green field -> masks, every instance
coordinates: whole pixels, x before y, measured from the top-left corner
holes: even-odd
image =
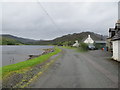
[[[1,67],[0,70],[0,75],[2,70],[2,77],[6,76],[7,75],[12,72],[24,69],[30,67],[34,66],[35,65],[39,64],[47,60],[52,56],[57,54],[62,51],[60,50],[62,49],[60,49],[56,47],[55,46],[55,51],[44,55],[38,57],[33,59],[28,60],[14,64]]]

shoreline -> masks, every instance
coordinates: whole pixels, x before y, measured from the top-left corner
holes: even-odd
[[[29,55],[39,55],[43,53],[45,51],[42,49],[50,48],[54,48],[54,46],[33,46],[35,45],[27,46],[29,45],[21,46],[12,46],[8,45],[10,46],[2,46],[1,49],[2,60],[1,58],[2,63],[1,67],[4,66],[5,66],[9,65],[14,64],[25,61],[29,59]]]
[[[41,71],[39,71],[44,65],[48,65],[47,66],[49,65],[47,64],[51,62],[50,58],[53,56],[58,57],[56,55],[60,53],[61,51],[61,49],[55,48],[53,49],[55,49],[54,52],[52,48],[51,50],[48,49],[47,48],[43,55],[39,56],[35,58],[33,58],[29,60],[26,61],[29,62],[30,60],[30,62],[34,60],[37,60],[37,58],[41,58],[41,60],[40,61],[44,58],[42,57],[48,57],[46,58],[45,58],[43,62],[40,62],[39,63],[32,66],[27,67],[19,69],[19,70],[12,71],[10,72],[12,73],[8,72],[8,76],[6,72],[7,77],[6,75],[5,77],[3,76],[4,83],[3,81],[2,85],[3,83],[3,88],[10,88],[11,87],[12,88],[16,85],[21,82],[24,83],[28,82],[29,80],[39,72]],[[22,85],[16,87],[18,87],[18,88]],[[9,66],[11,66],[10,64]]]
[[[29,58],[26,60],[29,60],[40,56],[43,55],[53,52],[54,52],[54,49],[53,48],[49,48],[47,49],[43,49],[44,51],[39,55],[29,55]]]

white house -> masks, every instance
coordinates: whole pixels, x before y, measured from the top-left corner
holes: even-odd
[[[92,36],[88,35],[88,38],[83,41],[84,43],[88,44],[88,47],[92,47],[98,49],[104,48],[106,46],[106,42],[101,36],[101,39],[97,39],[97,41],[95,37],[94,39],[92,38],[90,37]]]
[[[83,42],[89,44],[93,44],[94,42],[94,40],[90,37],[92,36],[88,35],[88,38]]]
[[[75,47],[79,47],[79,43],[76,39],[75,44],[72,45]]]
[[[117,24],[116,22],[115,31],[115,35],[112,39],[113,52],[113,56],[111,57],[115,60],[120,61],[120,20],[118,20]]]
[[[120,39],[118,40],[113,41],[113,54],[112,58],[115,60],[120,61]]]

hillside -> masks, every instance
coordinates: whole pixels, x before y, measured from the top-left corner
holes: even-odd
[[[65,35],[61,37],[56,38],[52,40],[35,40],[23,38],[10,35],[1,35],[0,38],[2,36],[3,39],[2,40],[3,44],[7,45],[6,44],[6,39],[8,43],[8,41],[10,41],[16,43],[26,44],[37,45],[71,45],[76,41],[74,40],[79,40],[77,41],[81,42],[87,38],[89,34],[90,36],[91,34],[91,38],[94,40],[101,41],[101,40],[105,40],[106,38],[106,36],[101,35],[91,32],[83,32],[81,33],[77,33]]]
[[[4,37],[0,37],[0,45],[17,45],[22,44],[22,43],[14,39]]]
[[[2,34],[4,35],[0,35],[0,45],[2,43],[4,45],[9,45],[9,43],[13,45],[20,44],[34,44],[35,40],[23,38],[11,35],[7,34]]]
[[[77,33],[65,35],[61,37],[55,38],[54,40],[46,41],[38,41],[37,44],[47,44],[60,45],[67,45],[65,44],[70,45],[71,45],[76,41],[74,40],[78,40],[80,42],[84,41],[88,36],[89,35],[91,35],[91,38],[94,40],[99,41],[106,40],[106,36],[105,36],[91,32],[83,32],[81,33]]]

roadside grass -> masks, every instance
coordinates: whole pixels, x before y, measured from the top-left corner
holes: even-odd
[[[2,80],[2,67],[0,67],[0,80]]]
[[[79,47],[79,48],[76,49],[77,52],[82,52],[83,53],[88,51],[89,50],[85,49]]]
[[[75,51],[81,53],[79,52],[83,53],[88,51],[89,50],[82,47],[75,47],[65,46],[61,46],[62,48],[71,49],[75,49]]]
[[[61,46],[62,48],[71,49],[78,49],[75,47],[65,46]]]
[[[40,56],[39,57],[28,60],[14,64],[1,67],[0,70],[0,75],[3,75],[0,77],[3,77],[7,75],[12,72],[17,71],[19,72],[20,71],[26,68],[28,68],[38,64],[42,63],[47,60],[52,56],[57,54],[62,51],[60,50],[62,49],[60,49],[57,47],[55,47],[55,51],[44,55]]]
[[[88,44],[84,43],[80,43],[80,47],[78,47],[77,51],[80,52],[87,52],[88,50]]]

